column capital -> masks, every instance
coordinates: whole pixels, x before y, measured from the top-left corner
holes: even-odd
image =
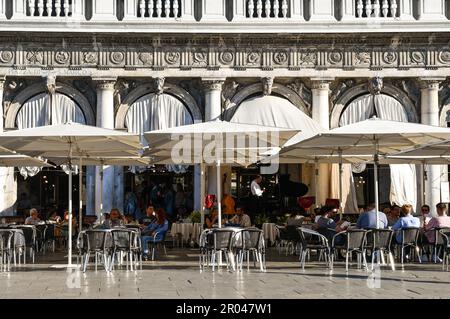
[[[103,78],[92,78],[92,80],[95,84],[97,89],[102,90],[113,90],[117,80],[117,78],[111,77],[105,78],[107,77]]]
[[[420,86],[421,89],[439,89],[439,85],[446,79],[444,78],[419,78]]]
[[[222,87],[225,81],[225,78],[202,78],[202,85],[205,90],[222,90]]]
[[[6,76],[2,75],[0,75],[0,91],[2,91],[6,82]]]
[[[335,80],[333,79],[335,78],[311,78],[312,87],[310,88],[314,89],[325,90],[329,90],[330,83]]]

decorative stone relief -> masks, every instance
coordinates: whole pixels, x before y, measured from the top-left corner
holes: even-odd
[[[397,54],[394,52],[384,52],[383,55],[383,61],[387,64],[394,64],[397,60],[398,54]]]
[[[316,64],[317,60],[317,53],[313,52],[308,52],[306,53],[302,53],[300,56],[299,60],[299,64],[305,66],[312,66]]]
[[[371,56],[369,52],[359,52],[355,54],[355,65],[370,65],[371,61]]]
[[[125,57],[125,53],[120,51],[116,51],[118,52],[112,52],[110,55],[111,62],[114,64],[120,64],[124,62]]]
[[[265,77],[261,79],[262,83],[262,87],[263,95],[265,95],[266,96],[271,94],[272,93],[272,89],[274,81],[274,78],[272,77]]]
[[[240,84],[235,81],[228,81],[223,85],[222,92],[222,101],[223,109],[226,109],[233,106],[232,104],[231,106],[231,100],[238,90]]]
[[[331,52],[328,56],[328,60],[331,65],[335,65],[341,63],[343,59],[343,57],[342,53],[338,52]]]
[[[303,101],[309,110],[311,109],[312,101],[312,94],[310,89],[299,79],[295,79],[292,83],[286,85],[286,87],[294,91]]]
[[[275,52],[273,55],[273,59],[275,64],[280,65],[286,64],[288,61],[288,54],[284,51],[278,51],[280,52]]]
[[[0,62],[5,64],[8,63],[12,62],[14,55],[12,51],[10,50],[5,49],[0,52]]]
[[[28,51],[26,55],[26,60],[31,64],[43,64],[43,53],[40,51]]]
[[[153,53],[149,52],[142,52],[138,54],[138,56],[139,60],[145,65],[152,65],[154,60]]]
[[[156,94],[159,95],[164,93],[164,88],[165,78],[163,77],[158,77],[154,79],[155,91]]]
[[[371,92],[371,94],[376,95],[380,94],[383,88],[383,79],[380,77],[376,77],[369,79],[369,85],[368,83],[369,92]]]
[[[444,64],[450,64],[450,51],[449,49],[445,49],[441,51],[440,50],[438,57],[439,55],[439,61]]]
[[[69,63],[70,59],[70,55],[68,52],[64,51],[59,51],[55,53],[54,59],[57,64],[65,64]]]
[[[178,63],[180,59],[180,53],[176,51],[170,51],[165,54],[165,59],[168,64],[172,65]]]
[[[222,52],[219,54],[219,61],[223,64],[229,65],[233,63],[234,59],[234,52],[230,51],[231,50],[227,50]]]
[[[46,77],[45,78],[45,84],[46,92],[50,95],[54,95],[56,92],[56,78],[53,76],[48,76]]]

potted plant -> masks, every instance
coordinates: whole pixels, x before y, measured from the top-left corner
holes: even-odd
[[[198,211],[194,211],[190,214],[189,219],[190,219],[192,223],[200,223],[201,221],[201,213]]]

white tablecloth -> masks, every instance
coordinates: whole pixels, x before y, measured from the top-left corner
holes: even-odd
[[[278,235],[278,230],[275,223],[264,223],[262,226],[262,228],[264,235],[265,240],[269,242],[272,246],[274,244],[276,239]]]
[[[181,236],[182,240],[187,242],[191,239],[196,243],[200,242],[199,241],[200,234],[202,230],[201,224],[199,223],[173,223],[172,225],[171,232],[172,236],[176,236],[177,234],[181,234]]]

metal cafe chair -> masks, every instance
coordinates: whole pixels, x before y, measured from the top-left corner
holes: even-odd
[[[1,229],[0,232],[0,269],[5,269],[6,271],[10,271],[11,258],[13,250],[12,246],[12,242],[14,233],[12,231],[5,229]]]
[[[414,252],[415,252],[418,258],[420,264],[421,263],[420,250],[418,243],[419,233],[420,235],[420,230],[421,229],[412,227],[410,228],[404,228],[400,230],[401,236],[401,242],[399,243],[398,244],[401,251],[400,253],[401,261],[402,266],[404,262],[405,253],[405,249],[408,248],[413,248],[415,249],[411,251],[411,255],[412,257]],[[413,258],[410,259],[413,260]]]
[[[36,227],[32,225],[15,225],[10,227],[17,229],[21,229],[25,238],[24,256],[26,254],[26,250],[29,249],[29,255],[32,260],[33,264],[35,262],[36,244]],[[25,264],[25,260],[24,258],[24,262]]]
[[[247,263],[247,270],[249,270],[250,264],[250,253],[253,253],[254,266],[256,266],[256,262],[258,261],[260,265],[260,269],[264,271],[266,270],[265,263],[265,255],[264,238],[263,231],[258,229],[244,229],[234,234],[234,247],[236,251],[237,261],[237,269],[242,270],[243,261],[245,255]]]
[[[97,229],[95,230],[86,230],[79,233],[77,243],[79,253],[82,257],[81,261],[83,268],[83,272],[85,272],[90,258],[91,254],[94,254],[95,260],[95,269],[97,272],[97,265],[99,256],[103,261],[105,271],[109,272],[111,268],[110,267],[110,259],[113,248],[111,234],[111,230],[101,230]]]
[[[199,263],[200,271],[202,271],[203,270],[205,266],[209,266],[210,258],[211,255],[213,250],[213,243],[212,230],[210,229],[204,229],[200,235],[199,242],[199,247],[200,251],[199,258]]]
[[[379,264],[380,260],[383,265],[384,263],[384,255],[387,254],[392,270],[395,271],[395,263],[392,251],[392,242],[394,231],[387,229],[369,229],[367,236],[367,243],[366,245],[367,249],[371,250],[372,264],[372,271],[374,268],[375,259]]]
[[[449,270],[450,250],[450,230],[448,228],[444,229],[438,230],[443,240],[443,246],[442,244],[443,250],[442,269],[447,271]]]
[[[444,240],[443,235],[444,234],[450,233],[450,228],[446,227],[442,227],[444,228],[437,228],[433,230],[434,232],[435,239],[433,244],[432,245],[433,252],[432,257],[434,263],[437,263],[438,256],[440,255],[440,249],[443,248],[444,244]]]
[[[331,250],[329,245],[328,240],[325,236],[311,229],[302,227],[298,227],[297,230],[300,236],[300,256],[299,258],[302,269],[304,269],[307,255],[309,254],[311,250],[316,250],[319,254],[319,262],[321,259],[324,255],[325,262],[331,267],[330,260]]]
[[[358,268],[361,269],[361,258],[366,270],[367,268],[366,253],[365,244],[366,240],[367,230],[357,229],[351,229],[335,234],[332,239],[331,269],[333,269],[334,257],[334,252],[337,252],[339,250],[345,250],[346,254],[346,272],[348,272],[349,266],[349,258],[354,251],[357,255],[357,260]],[[339,236],[344,236],[345,241],[344,244],[337,244],[336,241]]]
[[[132,246],[132,230],[124,228],[123,229],[119,228],[115,228],[111,230],[112,242],[112,246],[113,246],[111,255],[110,266],[110,270],[113,270],[116,259],[121,266],[123,254],[126,258],[126,269],[130,268],[130,270],[133,270],[133,258],[131,246]]]

